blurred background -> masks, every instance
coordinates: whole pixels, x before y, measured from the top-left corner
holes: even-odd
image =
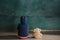
[[[29,25],[29,29],[31,30],[37,27],[41,28],[43,30],[60,30],[60,0],[0,0],[0,32],[4,31],[3,32],[9,31],[14,32],[15,31],[16,32],[17,31],[17,27],[20,22],[20,17],[23,16],[27,16],[27,21]]]

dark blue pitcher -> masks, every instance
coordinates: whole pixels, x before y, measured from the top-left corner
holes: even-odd
[[[27,18],[26,16],[21,16],[20,20],[21,18],[21,24],[18,25],[18,34],[19,38],[27,38],[28,34],[28,29]]]

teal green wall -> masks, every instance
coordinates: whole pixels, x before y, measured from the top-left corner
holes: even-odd
[[[20,22],[19,19],[20,21],[19,17],[23,15],[27,16],[27,18],[29,26],[30,29],[34,29],[34,28],[38,27],[42,29],[51,30],[60,30],[60,0],[0,0],[0,31],[9,31],[7,30],[11,31],[15,31],[18,29],[16,29],[19,22]]]

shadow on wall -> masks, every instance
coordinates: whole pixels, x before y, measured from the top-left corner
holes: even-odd
[[[0,15],[0,31],[12,31],[16,30],[16,27],[15,22],[16,18],[11,16],[4,16]]]
[[[17,2],[16,4],[17,0],[0,0],[0,31],[12,31],[16,30],[16,26],[15,22],[16,18],[14,15],[15,15],[16,6]]]

